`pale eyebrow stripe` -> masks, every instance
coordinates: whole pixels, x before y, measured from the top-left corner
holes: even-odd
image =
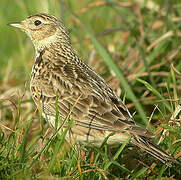
[[[45,20],[47,19],[42,15],[40,14],[34,14],[36,15],[32,15],[27,18],[38,17],[39,17]]]
[[[53,16],[46,14],[40,13],[42,14],[37,14],[29,16],[28,18],[35,17],[39,17],[45,20],[51,20],[52,22],[52,20],[56,22],[57,22],[58,19]]]

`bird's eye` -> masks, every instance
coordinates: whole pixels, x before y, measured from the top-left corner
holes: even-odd
[[[42,22],[39,20],[35,20],[34,22],[35,26],[37,26],[41,24]]]

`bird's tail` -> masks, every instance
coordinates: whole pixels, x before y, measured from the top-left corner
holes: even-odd
[[[176,160],[167,153],[160,149],[157,145],[153,143],[148,139],[146,137],[140,136],[134,136],[131,140],[132,143],[137,146],[144,150],[162,162],[168,165],[169,166],[171,166],[172,163],[179,163]]]

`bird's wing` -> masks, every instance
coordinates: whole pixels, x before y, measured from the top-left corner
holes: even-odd
[[[73,62],[67,60],[63,62],[58,59],[63,57],[53,57],[56,59],[51,59],[51,66],[50,68],[47,63],[46,67],[49,67],[45,72],[40,75],[45,77],[40,77],[41,81],[37,82],[38,86],[41,86],[41,95],[40,95],[43,100],[43,111],[47,114],[51,114],[55,116],[56,112],[55,109],[55,102],[57,102],[60,117],[65,118],[72,108],[71,112],[77,124],[81,126],[97,129],[103,130],[118,131],[131,130],[132,132],[143,133],[143,129],[136,126],[127,108],[100,76],[95,73],[92,69],[79,60],[71,61]],[[144,130],[146,135],[147,131],[148,130]]]

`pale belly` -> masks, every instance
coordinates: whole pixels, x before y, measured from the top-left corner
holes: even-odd
[[[72,125],[66,134],[65,137],[68,142],[72,144],[79,143],[87,144],[89,146],[100,146],[106,141],[107,144],[111,146],[117,146],[123,143],[129,139],[130,137],[130,135],[124,132],[116,132],[114,133],[110,131],[104,131],[93,129],[88,128],[77,125],[76,124],[74,121]],[[55,118],[56,117],[43,114],[43,116],[49,123],[54,129],[55,127]],[[61,129],[59,131],[60,134],[67,129],[65,128],[67,127],[63,126],[60,128],[59,127],[62,125],[58,124],[57,128]]]

